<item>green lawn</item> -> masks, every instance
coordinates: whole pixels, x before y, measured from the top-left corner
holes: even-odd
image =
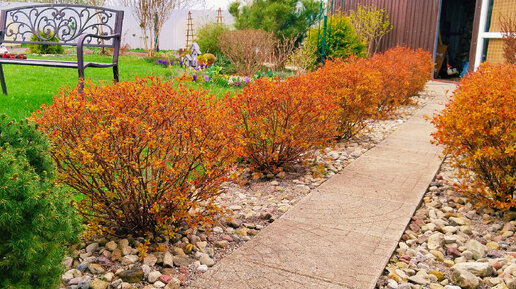
[[[0,114],[6,114],[10,118],[20,119],[28,116],[43,104],[51,104],[53,96],[59,92],[60,88],[67,87],[75,87],[77,84],[78,73],[76,69],[29,66],[17,65],[3,65],[8,92],[7,96],[0,93]],[[150,75],[155,75],[163,78],[167,80],[173,78],[172,75],[178,75],[182,73],[179,67],[171,70],[155,64],[137,56],[120,56],[119,63],[120,81],[133,80],[136,76],[143,77]],[[103,81],[112,82],[112,68],[87,68],[85,71],[85,78],[91,78],[94,82]],[[199,85],[215,94],[223,94],[228,91],[235,92],[236,88],[222,87],[212,83],[208,84],[201,82],[198,84],[189,84],[188,87],[194,87]],[[112,58],[93,54],[85,56],[85,61],[96,62],[110,62]],[[77,57],[69,56],[57,56],[52,58],[57,58],[61,60],[75,60]],[[28,58],[43,58],[38,56],[29,55]]]

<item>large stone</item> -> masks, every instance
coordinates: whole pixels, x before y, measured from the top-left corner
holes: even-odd
[[[428,276],[425,276],[417,274],[417,275],[412,276],[408,278],[409,281],[416,284],[422,285],[426,285],[430,283]]]
[[[79,289],[89,289],[92,282],[92,280],[90,276],[85,276],[78,282],[77,287]]]
[[[115,249],[112,253],[110,258],[112,262],[118,261],[122,259],[122,254],[121,250],[117,249]]]
[[[215,242],[215,246],[219,248],[226,248],[224,247],[228,246],[229,242],[226,240],[220,240]]]
[[[167,250],[163,256],[163,267],[173,267],[174,264],[173,259],[173,255],[168,251]]]
[[[208,254],[202,254],[199,260],[201,264],[205,265],[209,267],[213,266],[215,263],[213,259],[208,256]]]
[[[461,226],[466,225],[466,223],[464,219],[456,217],[450,217],[449,219],[450,223],[454,226]]]
[[[105,248],[110,251],[115,251],[113,250],[117,249],[118,245],[115,243],[117,242],[111,241],[105,244]]]
[[[439,248],[443,245],[444,239],[444,235],[441,233],[435,233],[428,237],[427,246],[429,250],[435,250]]]
[[[516,279],[512,278],[508,278],[504,280],[506,284],[506,286],[510,289],[516,289]]]
[[[154,254],[150,253],[143,259],[143,264],[147,265],[152,267],[153,266],[155,265],[157,261],[157,257]]]
[[[476,289],[479,285],[479,281],[477,277],[473,274],[467,270],[453,269],[452,272],[450,280],[455,284],[460,286],[461,288],[466,289]]]
[[[107,289],[109,284],[108,282],[100,280],[101,279],[95,278],[90,285],[90,289]]]
[[[173,256],[173,264],[178,267],[183,266],[187,267],[194,262],[193,261],[193,260],[188,257],[178,256]]]
[[[139,282],[143,280],[144,274],[143,270],[140,268],[134,268],[130,269],[124,270],[118,273],[118,276],[125,282],[131,283],[135,283]]]
[[[180,289],[181,283],[180,285],[180,280],[177,278],[173,278],[165,287],[165,289]]]
[[[492,275],[493,271],[493,270],[492,266],[488,263],[480,262],[467,262],[465,263],[460,263],[456,264],[451,268],[454,269],[465,270],[470,272],[479,277],[486,277]]]
[[[136,255],[127,255],[125,256],[124,256],[121,263],[124,265],[130,265],[136,263],[139,259],[140,258]]]
[[[466,245],[467,250],[471,251],[473,255],[473,259],[477,260],[482,258],[485,257],[485,253],[486,254],[484,246],[479,242],[475,240],[470,240],[466,243],[465,247]]]
[[[186,255],[183,249],[179,247],[173,247],[172,250],[172,254],[176,256],[178,256],[185,257]]]
[[[153,272],[149,273],[148,278],[147,278],[150,283],[153,283],[159,280],[159,279],[162,274],[158,271],[151,271]]]
[[[152,270],[151,271],[151,267],[145,264],[144,263],[141,267],[143,272],[144,272],[144,278],[146,278]]]
[[[93,274],[101,274],[105,272],[105,270],[102,266],[98,264],[90,263],[88,266],[89,271]]]
[[[161,275],[159,279],[160,279],[160,281],[166,284],[168,284],[171,280],[172,282],[173,277],[170,275]]]
[[[99,246],[99,243],[91,243],[93,244],[89,244],[85,249],[87,253],[93,253],[98,250]]]
[[[114,273],[110,272],[109,272],[104,275],[104,279],[109,282],[111,282],[112,281],[114,277]]]
[[[497,242],[489,242],[485,245],[489,248],[493,250],[497,250],[501,247],[500,246]]]
[[[65,283],[74,278],[81,277],[82,277],[82,273],[80,270],[74,269],[70,269],[63,274],[61,278]]]
[[[131,255],[133,250],[133,248],[129,246],[122,246],[121,249],[122,255],[126,256],[127,255]]]
[[[437,279],[440,283],[444,278],[444,273],[441,272],[436,270],[433,270],[429,271],[429,274],[436,276]]]
[[[388,289],[397,289],[399,288],[398,284],[395,280],[391,279],[388,279],[387,288]]]

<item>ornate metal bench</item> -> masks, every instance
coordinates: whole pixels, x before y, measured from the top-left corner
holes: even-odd
[[[88,67],[112,68],[115,81],[119,82],[118,67],[118,60],[121,38],[123,15],[123,11],[119,11],[100,7],[60,4],[48,4],[46,5],[38,5],[18,7],[2,10],[0,16],[0,43],[39,44],[49,44],[48,40],[55,36],[59,42],[51,42],[52,45],[76,46],[77,54],[77,61],[70,61],[31,59],[18,59],[0,58],[0,80],[3,94],[7,93],[2,64],[11,64],[54,67],[73,68],[78,69],[79,83],[79,90],[83,90],[84,70]],[[111,63],[84,62],[83,49],[85,47],[104,47],[113,48],[113,55]],[[37,37],[37,41],[30,40],[33,34]]]

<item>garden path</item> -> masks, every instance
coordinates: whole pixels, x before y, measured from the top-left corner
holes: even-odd
[[[299,202],[279,219],[264,229],[261,233],[218,263],[201,277],[192,283],[189,288],[225,288],[229,289],[284,288],[355,288],[360,289],[373,288],[395,249],[404,231],[438,169],[442,160],[438,157],[442,149],[430,143],[433,126],[424,118],[442,109],[447,99],[445,90],[453,91],[455,85],[431,81],[426,89],[437,96],[382,142],[351,163],[340,173],[331,178]]]

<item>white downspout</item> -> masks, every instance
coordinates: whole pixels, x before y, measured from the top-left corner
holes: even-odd
[[[475,65],[474,69],[476,70],[479,66],[482,60],[482,55],[484,48],[484,35],[486,28],[487,17],[489,5],[489,0],[481,0],[482,2],[479,25],[479,31],[477,40],[477,44],[475,56]]]

